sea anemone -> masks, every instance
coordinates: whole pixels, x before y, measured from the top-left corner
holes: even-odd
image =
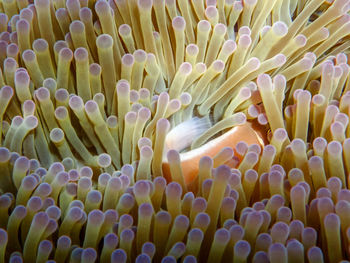
[[[0,262],[164,262],[236,262],[338,262],[350,258],[350,95],[350,0],[97,0],[5,0],[0,3]]]

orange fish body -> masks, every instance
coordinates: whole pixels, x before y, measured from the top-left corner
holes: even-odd
[[[231,129],[227,132],[220,136],[208,142],[200,147],[185,153],[180,154],[181,161],[181,165],[185,182],[187,185],[194,181],[197,177],[198,173],[199,162],[202,157],[207,156],[212,158],[220,152],[222,148],[226,147],[230,147],[235,150],[235,147],[238,142],[243,141],[249,145],[253,144],[257,144],[263,147],[266,141],[266,132],[260,128],[256,128],[251,122],[246,122],[245,124],[238,126]],[[169,163],[165,160],[162,167],[165,178],[169,181],[171,181],[171,177]],[[236,153],[234,155],[238,157]]]

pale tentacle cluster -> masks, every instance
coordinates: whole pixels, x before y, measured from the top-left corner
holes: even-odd
[[[0,2],[0,262],[272,262],[336,262],[350,258],[350,72],[350,0],[342,0],[102,0],[5,0]],[[200,147],[229,129],[249,123],[266,135],[267,145],[250,144],[241,141],[233,148],[225,147],[214,157],[205,156],[200,159],[197,178],[188,186],[181,164],[182,153]],[[199,130],[180,129],[180,135],[169,131],[192,120],[200,120]],[[162,162],[169,163],[171,178],[164,179]],[[174,149],[167,149],[169,140]]]

